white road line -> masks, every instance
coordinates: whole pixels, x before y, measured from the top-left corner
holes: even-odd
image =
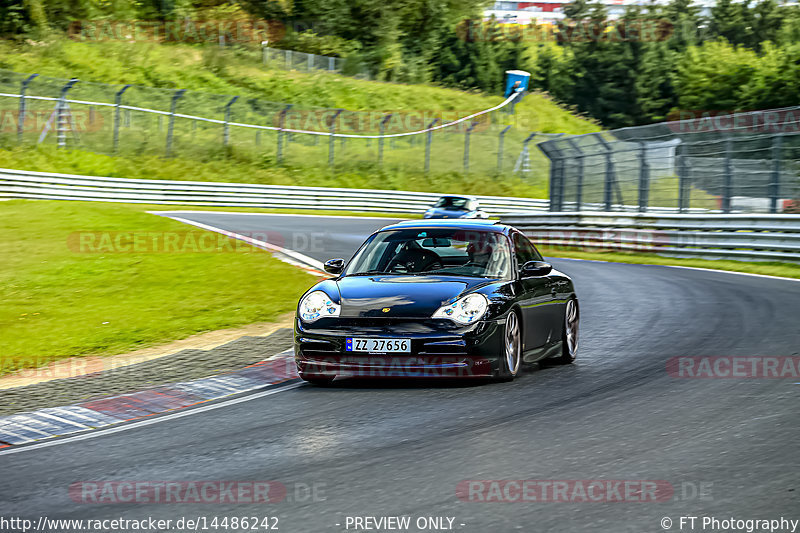
[[[248,212],[218,211],[190,210],[180,210],[176,211],[147,211],[147,213],[156,215],[185,214],[212,214],[256,216],[295,217],[330,218],[369,220],[404,220],[407,218],[400,216],[366,216],[344,215],[322,215],[306,214],[284,213],[270,213]]]
[[[219,233],[271,251],[283,254],[305,265],[321,271],[323,268],[323,263],[303,254],[281,247],[243,235],[206,224],[179,217],[169,216],[170,219],[207,230]]]
[[[158,423],[213,410],[256,399],[304,386],[304,383],[294,383],[289,385],[255,394],[216,403],[170,414],[144,420],[112,428],[96,430],[66,438],[29,445],[20,448],[0,449],[0,456],[29,451],[73,442],[86,440]]]
[[[644,263],[627,263],[615,261],[593,260],[589,259],[571,258],[553,256],[549,256],[553,259],[576,261],[601,263],[637,265],[661,267],[702,271],[740,275],[764,278],[773,279],[793,281],[800,281],[800,278],[792,278],[760,274],[741,272],[729,270],[712,269],[708,268],[684,266],[678,265],[667,265]]]

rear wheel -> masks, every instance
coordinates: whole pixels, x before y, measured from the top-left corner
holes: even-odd
[[[574,362],[576,358],[578,343],[579,321],[579,308],[577,299],[571,298],[567,303],[565,308],[564,329],[562,335],[562,353],[560,357],[555,360],[560,364],[570,364]]]
[[[503,356],[500,362],[500,366],[499,379],[503,381],[512,381],[517,374],[521,365],[521,329],[518,316],[515,311],[511,311],[508,315],[503,338]]]

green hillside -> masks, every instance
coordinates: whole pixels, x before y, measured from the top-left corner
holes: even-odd
[[[599,130],[598,125],[569,113],[540,94],[529,94],[516,108],[515,114],[495,113],[470,136],[470,174],[464,175],[464,128],[449,128],[433,135],[429,175],[424,174],[424,135],[384,141],[382,164],[378,164],[380,146],[376,139],[336,139],[334,167],[329,167],[329,143],[326,137],[295,135],[284,138],[283,160],[277,161],[277,133],[231,127],[229,146],[223,146],[222,126],[182,119],[175,122],[172,156],[164,160],[167,132],[165,117],[139,112],[129,113],[121,130],[119,148],[114,154],[112,143],[113,108],[73,105],[73,113],[81,113],[79,120],[96,120],[97,127],[87,129],[67,152],[54,150],[54,134],[36,145],[46,119],[52,112],[53,102],[28,101],[29,112],[38,118],[28,119],[23,143],[19,145],[14,126],[0,129],[0,165],[6,167],[112,176],[443,191],[545,197],[549,162],[535,147],[530,152],[530,173],[524,178],[511,173],[524,141],[531,132],[580,134]],[[125,94],[125,102],[142,107],[168,110],[173,89],[190,89],[177,112],[220,120],[224,104],[234,95],[242,97],[233,109],[234,122],[273,125],[284,103],[293,103],[292,119],[298,128],[328,131],[323,118],[330,108],[344,108],[353,117],[368,117],[372,123],[389,112],[400,118],[389,133],[416,130],[429,114],[447,122],[502,103],[502,96],[426,85],[409,85],[356,79],[331,73],[301,73],[262,65],[257,51],[244,48],[221,49],[215,46],[115,42],[91,43],[58,40],[37,44],[0,41],[0,68],[10,71],[0,75],[0,92],[15,92],[29,72],[41,74],[29,87],[28,95],[57,96],[61,83],[56,79],[80,78],[69,96],[78,100],[111,102],[121,84],[139,85]],[[503,157],[498,158],[499,134],[506,126]],[[377,133],[354,128],[346,133]],[[498,159],[504,164],[498,173]]]

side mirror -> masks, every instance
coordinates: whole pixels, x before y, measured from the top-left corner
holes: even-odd
[[[334,259],[330,259],[324,263],[324,270],[328,273],[335,275],[341,274],[344,268],[345,264],[344,259],[338,258]]]
[[[546,262],[540,261],[527,261],[522,267],[520,271],[520,277],[523,278],[538,277],[548,275],[552,270],[552,265]]]

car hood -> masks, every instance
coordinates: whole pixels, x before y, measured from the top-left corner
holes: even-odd
[[[341,300],[341,317],[400,317],[429,318],[441,306],[453,301],[462,294],[490,282],[484,278],[467,278],[446,276],[382,275],[372,276],[346,276],[336,282]]]

